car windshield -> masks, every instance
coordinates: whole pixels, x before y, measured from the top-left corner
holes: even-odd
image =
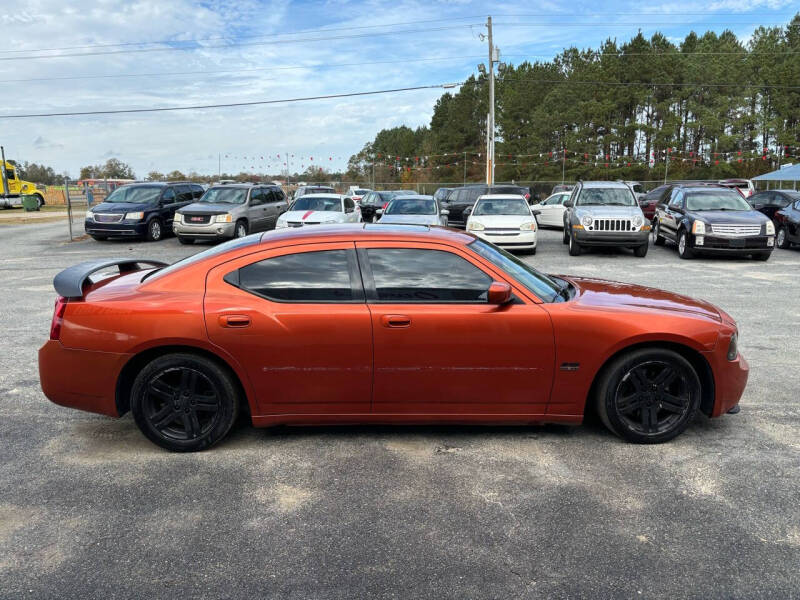
[[[110,203],[147,204],[152,204],[156,202],[160,196],[163,186],[124,186],[118,188],[107,197],[105,202]]]
[[[609,206],[635,206],[636,204],[632,192],[626,188],[583,188],[580,192],[575,206],[588,206],[592,205]]]
[[[473,212],[474,215],[511,215],[530,216],[530,210],[527,203],[521,198],[519,199],[484,199],[478,201]]]
[[[469,244],[469,248],[508,274],[544,301],[554,302],[563,297],[561,293],[564,287],[551,277],[531,267],[521,260],[503,249],[481,239],[477,239]]]
[[[205,203],[237,204],[241,204],[245,203],[247,196],[247,189],[226,187],[215,187],[206,191],[199,201]]]
[[[393,197],[402,196],[414,195],[418,195],[418,192],[416,192],[412,190],[396,190],[391,192],[393,196]]]
[[[430,199],[398,198],[391,201],[385,210],[385,214],[394,215],[436,215],[436,205],[434,200]]]
[[[752,208],[742,196],[737,192],[730,192],[719,190],[711,190],[707,191],[698,191],[687,193],[686,209],[690,211],[709,211],[720,210],[743,211],[753,210]]]
[[[301,196],[304,195],[323,193],[334,193],[335,190],[333,188],[321,187],[306,187],[302,192]]]
[[[342,203],[339,197],[321,197],[303,196],[295,201],[291,209],[297,211],[303,210],[308,211],[317,211],[342,212]]]
[[[357,188],[354,192],[355,195],[360,196],[366,195],[366,194],[370,192],[370,190],[358,189]]]

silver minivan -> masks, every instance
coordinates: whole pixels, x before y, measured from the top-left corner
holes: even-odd
[[[174,214],[173,231],[181,244],[190,244],[197,240],[217,240],[244,236],[249,233],[274,229],[279,216],[288,210],[288,202],[282,189],[275,185],[245,184],[228,184],[211,186],[198,201],[182,208]]]

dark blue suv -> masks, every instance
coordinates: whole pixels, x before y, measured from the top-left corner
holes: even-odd
[[[204,188],[198,184],[185,182],[144,182],[125,185],[116,189],[101,203],[91,208],[86,215],[85,230],[94,240],[102,241],[112,237],[135,237],[153,241],[159,240],[168,232],[172,232],[172,223],[175,211],[193,202],[204,194]]]

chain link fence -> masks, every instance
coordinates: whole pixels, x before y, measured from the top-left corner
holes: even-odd
[[[67,216],[68,235],[71,241],[85,237],[84,224],[86,213],[91,207],[103,201],[109,193],[110,186],[106,183],[100,183],[89,185],[78,181],[65,179],[63,186],[63,193]]]

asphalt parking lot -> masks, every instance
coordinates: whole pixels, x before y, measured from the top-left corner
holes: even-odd
[[[66,241],[64,222],[0,227],[0,350],[0,597],[214,598],[362,598],[369,597],[494,598],[547,597],[705,598],[800,597],[800,408],[798,404],[798,335],[800,324],[800,250],[776,250],[768,263],[736,259],[680,261],[673,247],[651,247],[646,259],[614,250],[569,257],[557,231],[541,231],[538,254],[525,259],[546,271],[595,276],[661,287],[717,303],[739,321],[741,350],[751,364],[751,375],[740,414],[710,421],[702,417],[674,442],[654,447],[624,444],[595,423],[579,427],[370,427],[254,429],[242,422],[228,439],[208,453],[172,455],[151,444],[138,432],[130,415],[114,420],[52,405],[40,392],[35,352],[47,337],[54,297],[51,278],[65,266],[94,257],[124,255],[174,260],[197,251],[202,246],[180,246],[173,237],[158,243]]]

